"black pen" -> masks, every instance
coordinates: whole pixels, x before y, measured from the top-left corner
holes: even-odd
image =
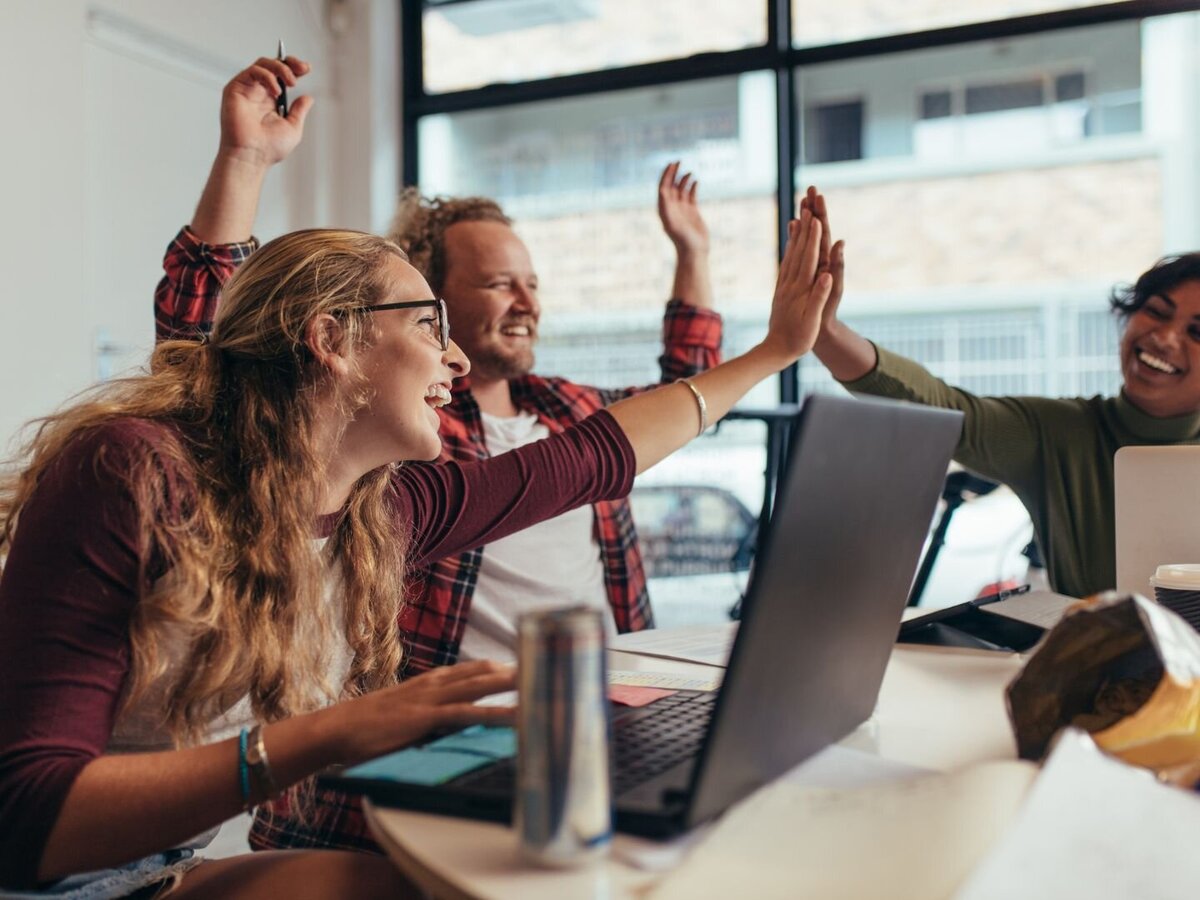
[[[288,102],[285,82],[281,79],[277,79],[280,87],[280,93],[276,100],[276,111],[282,117],[286,118],[288,111]],[[280,37],[278,44],[277,59],[283,61],[286,59],[284,45]]]

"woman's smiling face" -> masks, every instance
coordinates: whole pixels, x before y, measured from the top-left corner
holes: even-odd
[[[1143,412],[1158,417],[1175,417],[1200,411],[1200,280],[1187,280],[1149,297],[1139,310],[1130,315],[1120,344],[1120,359],[1126,397]]]
[[[452,380],[469,372],[469,362],[452,340],[447,350],[441,348],[437,307],[433,306],[385,310],[370,315],[373,336],[359,356],[358,364],[372,394],[370,404],[356,413],[346,435],[359,450],[379,459],[378,465],[401,460],[435,460],[441,451],[439,408],[449,402]],[[385,262],[382,277],[386,287],[379,304],[431,298],[433,294],[424,279],[410,265],[394,256]]]

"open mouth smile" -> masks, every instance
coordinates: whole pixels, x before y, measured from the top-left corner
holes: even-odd
[[[1180,374],[1181,370],[1165,360],[1146,351],[1138,348],[1135,352],[1137,360],[1143,365],[1155,371],[1170,375]]]
[[[449,388],[443,384],[435,384],[428,387],[425,396],[425,402],[435,409],[445,406],[451,402],[451,394]]]

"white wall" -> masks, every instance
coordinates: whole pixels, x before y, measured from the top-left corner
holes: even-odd
[[[335,225],[380,230],[386,225],[398,181],[398,29],[396,0],[258,0],[254,4],[220,0],[8,0],[0,33],[0,81],[5,87],[0,136],[0,449],[7,458],[12,438],[25,421],[48,412],[107,372],[143,362],[152,343],[152,294],[165,244],[191,215],[217,144],[219,91],[228,78],[259,55],[272,54],[278,38],[315,66],[303,89],[317,98],[302,147],[267,182],[255,233],[264,240],[300,226]]]

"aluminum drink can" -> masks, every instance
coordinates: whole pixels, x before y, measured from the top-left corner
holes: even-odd
[[[580,606],[522,614],[518,622],[518,754],[514,821],[523,858],[544,866],[566,867],[582,864],[606,855],[611,844],[612,824],[606,658],[603,622],[600,611]]]

